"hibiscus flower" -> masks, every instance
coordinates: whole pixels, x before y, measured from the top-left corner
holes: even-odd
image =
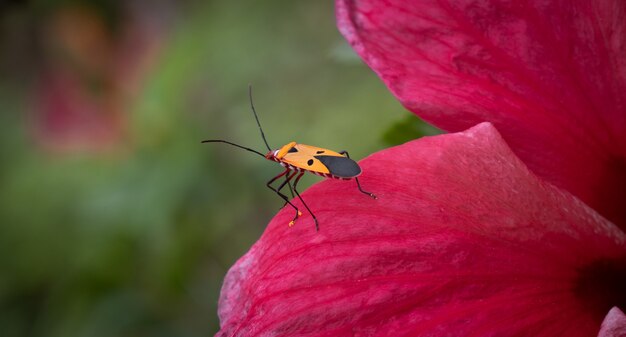
[[[363,169],[361,183],[380,197],[375,201],[350,188],[345,181],[321,181],[302,194],[319,219],[320,231],[314,232],[312,219],[303,216],[292,229],[287,226],[293,211],[284,209],[271,221],[262,237],[230,270],[224,282],[219,309],[222,330],[216,336],[625,336],[626,276],[626,40],[626,4],[619,1],[509,1],[339,0],[337,6],[339,29],[362,57],[408,109],[451,134],[423,138],[374,154],[360,162]]]

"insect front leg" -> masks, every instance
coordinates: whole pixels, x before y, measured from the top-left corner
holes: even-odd
[[[292,200],[295,197],[292,186],[290,180],[293,176],[291,177],[287,176],[285,182],[288,185],[290,193]],[[294,175],[298,172],[296,170],[293,175]],[[286,203],[282,206],[284,207],[286,204]],[[279,189],[280,191],[280,186]]]
[[[285,181],[276,189],[279,191],[281,191],[287,184],[289,187],[289,189],[293,198],[295,195],[293,194],[293,190],[291,186],[290,180],[299,172],[297,171],[295,171],[291,174],[287,174],[286,177]],[[287,203],[284,204],[287,205]]]
[[[358,178],[354,177],[356,178],[354,178],[357,184],[359,191],[373,198],[373,199],[377,199],[377,196],[370,192],[368,192],[362,189],[360,184]],[[348,152],[344,150],[345,151],[340,151],[339,153],[346,156],[348,158],[350,158]]]
[[[291,186],[290,181],[297,173],[298,175],[298,171],[295,171],[291,174],[287,174],[286,177],[285,181],[277,188],[278,193],[279,192],[286,186],[284,185],[289,185],[291,191]],[[296,213],[293,219],[289,224],[290,228],[294,224],[296,219],[302,215],[302,213],[297,209],[296,208]],[[288,200],[283,206],[283,207],[287,205]],[[293,190],[291,193],[293,199]]]
[[[296,194],[300,200],[312,217],[315,223],[316,232],[317,231],[319,231],[319,227],[317,219],[303,199],[297,190],[297,185],[299,181],[304,174],[306,172],[301,172],[296,178],[294,182],[293,188]]]
[[[290,177],[288,174],[286,177],[285,183],[288,185],[291,197],[292,200],[295,197],[292,186],[290,180],[293,176]],[[281,208],[284,208],[287,204],[287,202],[285,202]],[[280,187],[277,189],[279,190],[282,188]],[[292,175],[294,175],[298,172],[296,172]],[[280,186],[282,186],[285,184],[283,183],[284,184]]]
[[[295,220],[302,214],[297,207],[289,201],[288,197],[279,191],[284,187],[284,185],[287,183],[298,173],[296,171],[292,174],[287,174],[291,171],[287,168],[285,171],[271,179],[271,180],[267,182],[266,186],[276,193],[278,195],[288,204],[294,208],[296,212],[294,219],[288,224],[291,226],[295,223]],[[273,182],[285,175],[288,175],[285,181],[280,185],[278,189],[273,188],[271,185]]]

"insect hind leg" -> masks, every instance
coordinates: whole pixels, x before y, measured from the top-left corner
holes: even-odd
[[[377,196],[370,192],[363,190],[359,182],[358,178],[355,177],[355,180],[357,184],[358,188],[360,192],[369,196],[373,198],[373,199],[377,199]],[[351,158],[350,157],[348,152],[344,150],[345,151],[340,151],[339,153],[346,156],[347,158]]]
[[[357,186],[360,192],[369,196],[373,198],[373,199],[377,199],[377,196],[370,192],[363,190],[359,182],[358,178],[354,177],[356,178],[354,178],[357,184]]]

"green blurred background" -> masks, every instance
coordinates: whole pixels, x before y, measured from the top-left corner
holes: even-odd
[[[409,114],[397,103],[376,76],[359,60],[335,28],[333,2],[276,0],[259,2],[227,1],[0,1],[0,336],[209,336],[218,330],[217,303],[222,280],[229,267],[253,244],[282,203],[264,184],[281,170],[276,164],[222,144],[199,144],[203,138],[224,138],[265,152],[248,104],[247,85],[253,83],[256,106],[270,144],[276,148],[292,140],[337,150],[346,149],[358,160],[378,150],[434,131]],[[303,189],[320,178],[308,176],[301,185]]]

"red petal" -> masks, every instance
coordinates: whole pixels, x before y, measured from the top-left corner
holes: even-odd
[[[493,123],[517,155],[538,175],[576,195],[610,220],[626,229],[626,145],[626,9],[626,2],[617,0],[591,1],[562,1],[386,0],[337,0],[338,27],[360,55],[380,76],[392,91],[408,109],[445,130],[459,131],[483,121]]]
[[[295,212],[287,207],[273,219],[264,235],[228,273],[222,291],[219,309],[222,329],[217,336],[587,336],[597,335],[606,309],[588,305],[589,288],[581,298],[575,290],[580,268],[598,261],[626,256],[626,234],[572,196],[535,177],[513,154],[490,124],[484,123],[465,132],[424,138],[377,153],[362,161],[361,186],[379,195],[376,201],[358,192],[354,181],[323,181],[302,195],[319,220],[320,231],[316,232],[311,218],[307,213],[290,229],[287,224]]]
[[[619,308],[615,307],[610,310],[602,324],[600,332],[597,337],[622,337],[626,336],[626,316]]]

